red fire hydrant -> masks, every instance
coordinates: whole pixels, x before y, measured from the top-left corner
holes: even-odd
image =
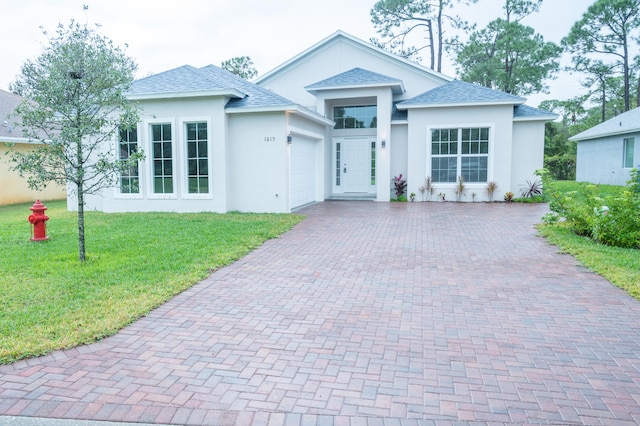
[[[38,199],[30,209],[33,213],[28,217],[28,221],[33,225],[33,236],[30,241],[42,241],[50,239],[46,234],[46,221],[50,219],[44,213],[47,208]]]

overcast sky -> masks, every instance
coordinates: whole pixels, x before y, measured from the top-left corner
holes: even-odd
[[[377,35],[370,21],[369,12],[376,0],[190,0],[159,2],[151,2],[136,0],[14,0],[3,2],[0,35],[2,49],[0,67],[0,89],[7,90],[27,58],[35,59],[42,50],[47,40],[40,27],[53,33],[58,23],[68,24],[70,19],[101,25],[100,32],[121,46],[128,45],[127,53],[138,62],[138,78],[188,64],[198,67],[210,64],[219,65],[224,60],[237,56],[250,56],[260,76],[340,29],[366,41]],[[539,13],[526,18],[522,23],[533,27],[548,41],[559,43],[572,26],[595,0],[545,0]],[[481,26],[503,14],[501,8],[505,0],[479,0],[478,4],[470,6],[459,6],[456,11],[464,18]],[[582,92],[577,78],[565,74],[550,83],[551,94],[529,96],[529,104],[536,107],[543,99],[567,99]],[[455,77],[455,70],[449,62],[442,73]],[[83,11],[83,5],[88,5],[88,11]]]

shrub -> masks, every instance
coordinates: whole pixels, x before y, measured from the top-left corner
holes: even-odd
[[[403,175],[401,173],[400,175],[393,178],[392,181],[396,195],[397,199],[398,198],[402,197],[405,193],[407,185],[407,183],[406,179],[403,179]]]
[[[539,171],[538,175],[542,178],[545,200],[549,202],[550,209],[560,217],[564,217],[569,226],[576,234],[589,237],[603,244],[626,248],[640,248],[640,184],[640,174],[634,169],[631,173],[631,178],[621,195],[611,195],[604,197],[599,197],[596,185],[586,184],[581,184],[579,191],[560,192],[551,181],[549,172],[545,170]]]

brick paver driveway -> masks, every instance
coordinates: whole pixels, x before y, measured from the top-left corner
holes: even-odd
[[[640,304],[537,237],[534,225],[547,208],[543,205],[420,203],[326,202],[302,210],[309,218],[279,239],[272,240],[237,263],[223,269],[113,337],[96,344],[0,368],[0,415],[185,424],[419,424],[419,420],[524,423],[632,424],[640,423]]]

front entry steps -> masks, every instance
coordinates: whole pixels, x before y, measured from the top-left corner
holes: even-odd
[[[333,194],[327,198],[327,200],[340,201],[375,201],[377,195],[373,194]]]

